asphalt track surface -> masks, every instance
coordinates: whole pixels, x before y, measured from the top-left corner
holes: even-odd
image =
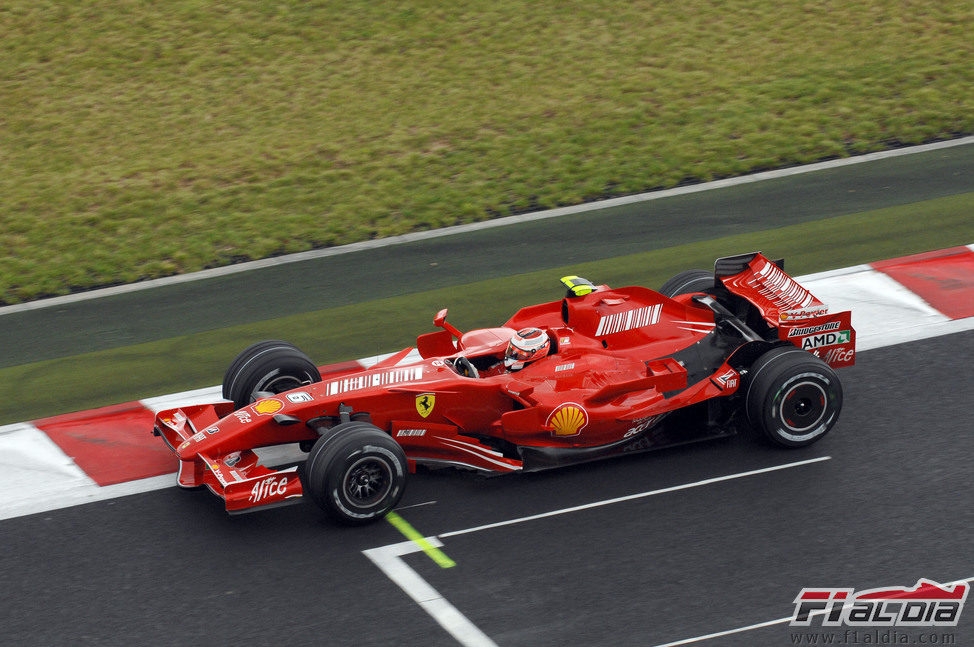
[[[54,307],[0,316],[0,337],[5,343],[0,366],[9,366],[145,342],[406,293],[456,285],[489,278],[646,251],[974,191],[974,146],[970,144],[702,192],[676,196],[533,222],[454,235],[335,256]]]
[[[803,586],[869,588],[913,585],[921,576],[943,583],[974,576],[970,531],[974,528],[974,442],[969,405],[974,401],[974,331],[860,353],[857,367],[842,370],[846,404],[837,427],[819,443],[801,450],[782,450],[743,436],[542,473],[483,479],[448,470],[412,477],[400,513],[426,536],[827,455],[829,460],[531,521],[443,538],[443,551],[458,564],[443,570],[421,552],[403,559],[498,645],[656,645],[790,616],[794,598]],[[173,488],[0,522],[0,643],[14,645],[457,645],[455,641],[360,552],[404,540],[388,522],[355,529],[334,527],[309,503],[239,517],[227,518],[216,496]],[[797,629],[780,624],[697,643],[704,645],[788,645]],[[936,628],[953,634],[957,645],[974,645],[974,610],[968,608],[957,627]]]

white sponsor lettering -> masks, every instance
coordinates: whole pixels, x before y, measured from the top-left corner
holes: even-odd
[[[828,331],[836,330],[841,325],[841,321],[834,321],[814,326],[793,328],[789,330],[788,337],[797,337]]]
[[[805,308],[783,310],[779,311],[779,321],[790,321],[813,318],[827,314],[828,310],[828,305],[822,305]]]
[[[575,363],[569,363],[567,364],[559,365],[555,367],[555,372],[571,370],[575,367]]]
[[[237,417],[238,421],[243,424],[250,423],[252,419],[248,412],[242,410],[233,412],[233,415]]]
[[[633,427],[629,428],[623,437],[624,439],[638,434],[644,431],[654,424],[663,417],[664,413],[659,415],[649,416],[644,418],[636,419]]]
[[[801,349],[806,350],[848,343],[850,339],[850,331],[846,330],[837,332],[828,332],[803,338]]]
[[[735,389],[738,385],[738,375],[736,371],[731,369],[716,378],[716,380],[723,389]]]
[[[286,398],[293,403],[301,403],[314,401],[311,395],[305,392],[294,392],[286,394]]]
[[[662,307],[661,303],[653,306],[648,306],[601,317],[595,335],[600,336],[613,334],[656,324],[659,322]]]
[[[269,497],[284,495],[288,481],[286,477],[276,478],[278,477],[270,477],[254,484],[249,499],[250,503],[256,503]]]
[[[423,366],[416,366],[401,369],[355,376],[330,382],[327,387],[327,392],[329,396],[349,391],[390,385],[419,380],[423,378]]]
[[[854,356],[854,349],[848,349],[836,348],[828,351],[822,359],[827,363],[847,362],[852,360]]]
[[[402,429],[397,432],[397,437],[417,437],[425,435],[427,429]]]
[[[765,261],[763,265],[755,271],[754,276],[745,282],[748,286],[773,303],[780,311],[789,309],[804,308],[810,305],[814,299],[811,294],[776,266],[775,264]]]

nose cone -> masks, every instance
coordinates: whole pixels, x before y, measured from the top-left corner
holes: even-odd
[[[193,438],[185,441],[176,447],[176,456],[181,460],[192,460],[197,455],[197,450],[194,446]]]
[[[191,460],[197,457],[198,453],[209,450],[219,439],[221,427],[227,427],[227,418],[215,424],[208,427],[192,436],[177,446],[175,452],[178,458],[182,460]]]

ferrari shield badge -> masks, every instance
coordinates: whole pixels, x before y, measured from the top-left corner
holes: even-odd
[[[424,418],[428,417],[434,408],[436,396],[432,393],[426,393],[416,396],[416,408],[419,414]]]

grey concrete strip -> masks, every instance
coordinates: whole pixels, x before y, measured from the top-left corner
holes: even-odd
[[[974,136],[896,149],[742,176],[582,204],[433,230],[413,233],[247,262],[185,274],[83,292],[2,307],[0,307],[0,316],[15,313],[46,308],[171,285],[180,284],[299,262],[425,240],[462,233],[472,232],[628,205],[677,196],[708,191],[880,160],[966,145],[974,143]]]

